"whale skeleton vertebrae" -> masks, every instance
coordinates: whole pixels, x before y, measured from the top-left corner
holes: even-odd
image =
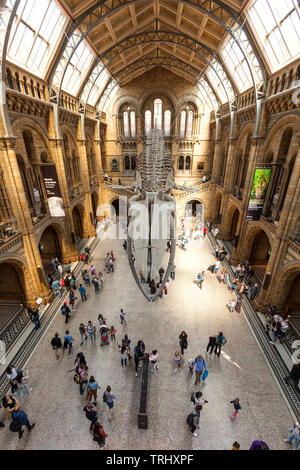
[[[175,221],[176,199],[170,195],[173,189],[195,192],[195,189],[176,185],[174,179],[174,169],[170,151],[165,147],[163,131],[155,128],[150,131],[144,149],[137,158],[136,169],[136,181],[130,186],[107,185],[113,189],[134,189],[136,193],[129,199],[129,217],[127,250],[130,265],[135,281],[148,301],[154,301],[164,287],[170,273],[175,270],[174,264],[176,245],[176,226]],[[167,268],[158,290],[155,294],[151,294],[147,283],[142,284],[139,278],[140,273],[150,283],[158,274],[159,269],[163,264],[165,254],[166,242],[171,239],[171,248]]]

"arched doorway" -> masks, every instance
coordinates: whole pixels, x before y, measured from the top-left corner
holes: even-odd
[[[76,237],[81,238],[83,237],[83,232],[82,219],[81,212],[77,206],[75,206],[72,212],[73,222],[74,226],[74,230]]]
[[[92,207],[93,214],[93,218],[94,220],[96,219],[96,215],[98,204],[98,197],[96,193],[94,191],[91,195]]]
[[[26,300],[24,272],[18,264],[10,262],[4,262],[0,264],[0,329],[15,313],[19,309],[21,304],[24,304]]]
[[[271,252],[271,248],[269,240],[266,234],[262,229],[256,235],[253,242],[251,252],[250,258],[249,260],[255,271],[260,279],[263,280],[268,262]]]
[[[112,209],[112,216],[116,215],[114,216],[118,217],[119,215],[119,199],[117,198],[118,199],[114,199],[111,203],[111,204],[113,207],[115,211],[115,213]]]
[[[289,283],[290,283],[290,287],[288,293],[286,303],[286,312],[293,316],[297,316],[300,321],[300,273],[298,273],[294,279],[291,279]]]
[[[200,200],[192,200],[188,202],[187,203],[185,207],[185,213],[187,213],[187,212],[194,217],[199,216],[201,216],[203,211],[203,206]]]
[[[53,267],[51,261],[54,257],[61,261],[61,248],[58,235],[56,230],[50,224],[43,233],[39,243],[39,248],[44,268],[46,274],[53,271]]]
[[[231,224],[230,235],[230,239],[228,240],[233,241],[235,237],[235,236],[237,233],[238,224],[239,220],[239,211],[240,210],[236,209],[233,215]]]

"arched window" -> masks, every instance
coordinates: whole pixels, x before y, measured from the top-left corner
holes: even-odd
[[[180,117],[180,137],[184,137],[185,135],[186,116],[186,111],[182,111]]]
[[[169,135],[170,137],[171,125],[171,111],[169,110],[165,110],[164,115],[164,135],[168,137]]]
[[[179,158],[178,167],[179,170],[184,170],[184,156],[180,156]]]
[[[154,126],[158,129],[162,129],[162,100],[160,99],[155,99],[154,102]]]
[[[124,165],[125,170],[130,170],[130,158],[129,156],[125,156]]]
[[[187,137],[191,137],[192,136],[193,120],[193,111],[189,111],[188,113],[187,124],[186,131],[186,135]]]
[[[123,121],[124,133],[124,137],[129,137],[129,119],[128,112],[126,111],[124,112],[123,113]]]
[[[131,169],[134,170],[135,170],[136,166],[136,160],[134,156],[132,156],[131,159]]]
[[[191,168],[191,158],[192,157],[188,156],[186,158],[185,166],[185,170],[190,170]]]
[[[136,128],[135,113],[136,112],[132,111],[130,113],[130,125],[131,137],[134,138],[136,137]]]
[[[151,120],[152,114],[150,110],[146,110],[145,113],[145,135],[148,136],[150,132],[151,128]]]

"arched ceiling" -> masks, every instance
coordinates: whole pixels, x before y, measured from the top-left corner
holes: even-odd
[[[97,54],[101,55],[127,37],[138,33],[156,30],[161,31],[180,32],[201,43],[205,47],[213,52],[218,48],[226,33],[225,29],[216,21],[207,14],[195,8],[190,3],[155,0],[153,1],[127,2],[127,6],[116,10],[106,17],[87,34],[87,39]],[[143,57],[165,56],[174,57],[186,62],[201,72],[207,63],[196,52],[190,51],[179,44],[171,44],[162,41],[159,42],[140,44],[117,55],[109,66],[109,71],[113,75],[131,63]],[[61,4],[65,5],[75,21],[85,18],[87,11],[99,3],[94,0],[83,2],[79,0],[64,0]],[[223,5],[232,8],[237,17],[245,0],[225,0]],[[203,1],[198,3],[203,5],[205,10],[207,2]],[[112,9],[113,0],[109,2]],[[140,71],[134,76],[144,72]]]

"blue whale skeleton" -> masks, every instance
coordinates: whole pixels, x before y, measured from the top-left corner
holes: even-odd
[[[163,131],[155,128],[151,130],[147,137],[145,146],[141,154],[137,157],[135,182],[131,186],[117,185],[106,185],[113,189],[134,189],[134,194],[129,201],[129,220],[127,238],[127,250],[130,267],[134,278],[138,286],[148,301],[154,301],[164,287],[172,271],[176,272],[174,263],[176,246],[176,224],[175,220],[176,200],[171,194],[173,189],[197,193],[198,189],[175,185],[174,177],[174,168],[170,151],[165,147]],[[159,288],[155,294],[151,294],[148,284],[154,279],[163,263],[167,240],[171,241],[170,253],[167,268]],[[147,283],[141,283],[139,274],[143,276]]]

